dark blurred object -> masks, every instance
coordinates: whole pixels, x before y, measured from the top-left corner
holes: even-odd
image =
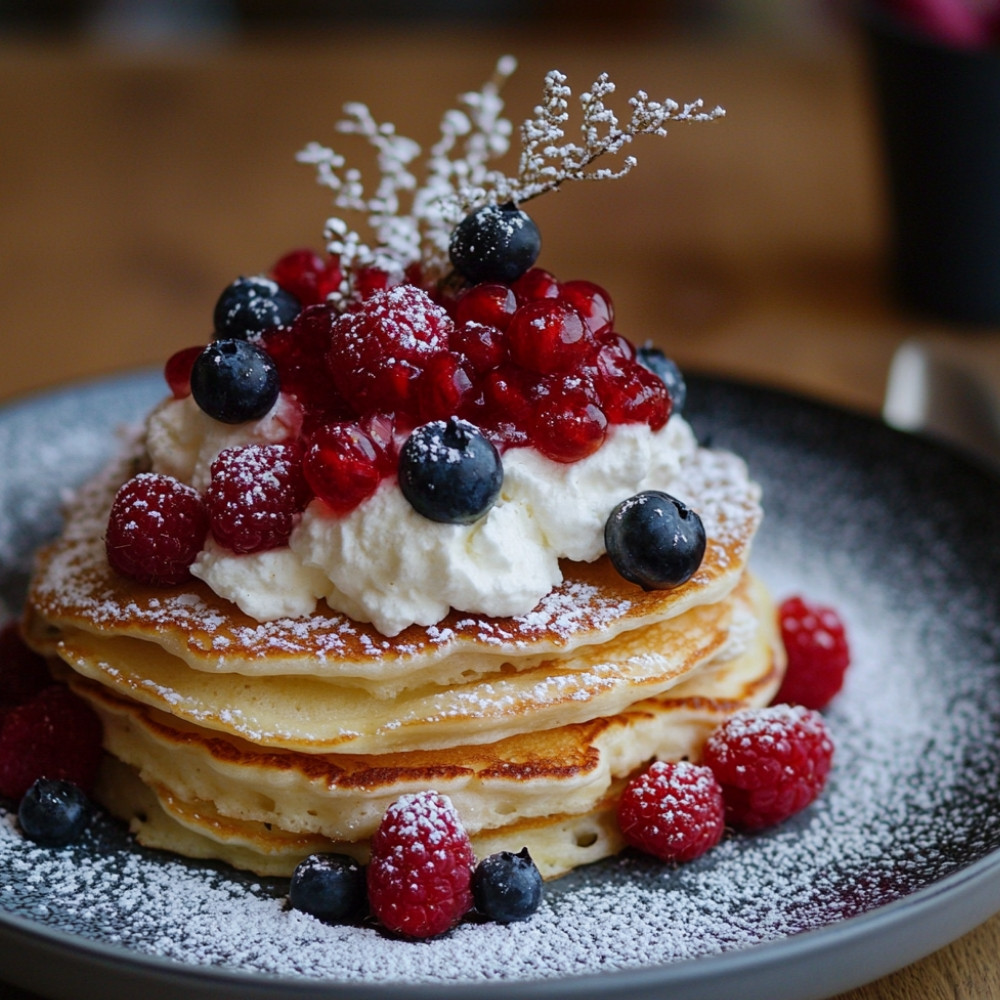
[[[936,42],[876,8],[867,7],[865,17],[876,101],[884,147],[891,230],[891,277],[901,305],[949,322],[968,324],[1000,324],[1000,49],[971,48]]]
[[[891,0],[881,0],[882,7],[900,23],[910,27],[941,44],[961,47],[984,48],[997,42],[1000,25],[1000,4],[995,0]]]

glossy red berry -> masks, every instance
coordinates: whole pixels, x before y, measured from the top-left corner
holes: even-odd
[[[339,288],[342,278],[342,273],[337,258],[325,258],[311,249],[301,248],[289,252],[280,258],[271,268],[271,277],[281,288],[295,296],[304,307],[324,302],[329,294]]]
[[[428,360],[416,383],[416,412],[419,423],[442,419],[458,414],[473,391],[473,382],[458,356],[449,352],[436,355]]]
[[[584,280],[572,280],[559,284],[559,298],[572,306],[579,314],[590,332],[596,334],[605,329],[610,329],[613,323],[614,311],[610,295],[598,285]]]
[[[598,355],[597,367],[600,373],[596,379],[602,407],[612,423],[645,423],[657,431],[666,424],[671,412],[671,401],[666,386],[660,378],[637,362],[618,358],[609,362],[603,349]],[[613,368],[614,375],[609,374]]]
[[[447,797],[431,791],[402,796],[388,808],[371,842],[371,859],[367,872],[369,900],[373,914],[389,931],[414,938],[427,938],[439,935],[454,927],[473,906],[472,881],[475,859],[470,841],[452,804]]]
[[[370,436],[356,423],[338,423],[326,425],[315,432],[305,453],[303,461],[303,472],[312,492],[336,514],[346,514],[375,491],[382,477],[386,459]]]
[[[335,385],[359,414],[372,411],[407,412],[413,401],[413,383],[431,357],[446,350],[453,327],[452,318],[422,290],[410,285],[400,285],[372,295],[354,311],[339,316],[332,325],[327,361]]]
[[[774,701],[801,705],[816,710],[824,708],[841,689],[851,658],[844,624],[834,609],[795,596],[783,601],[779,608],[779,620],[782,638],[788,661],[785,677]]]
[[[566,463],[578,461],[594,453],[605,440],[608,423],[606,416],[595,400],[593,392],[585,381],[573,376],[563,376],[549,379],[544,386],[545,392],[536,403],[529,429],[530,442],[543,454],[556,461]]]
[[[204,349],[204,345],[196,345],[176,352],[168,358],[164,370],[164,377],[174,398],[179,399],[185,398],[191,394],[191,373],[195,362]]]
[[[483,373],[499,366],[507,357],[506,341],[502,332],[495,327],[483,325],[477,322],[469,321],[457,326],[450,336],[451,350],[466,360],[470,369],[476,373]]]
[[[703,763],[711,768],[723,789],[727,822],[742,829],[757,830],[780,823],[809,805],[823,788],[831,765],[834,747],[820,713],[798,706],[774,705],[764,709],[748,709],[736,713],[711,734],[704,748]]]
[[[519,304],[514,292],[509,286],[497,283],[485,283],[471,287],[465,291],[457,301],[453,309],[453,317],[457,326],[471,322],[505,331]]]
[[[126,576],[149,584],[172,585],[182,583],[190,577],[189,569],[202,547],[209,528],[208,513],[197,490],[169,476],[152,473],[141,473],[126,482],[117,492],[110,511],[105,540],[108,561],[112,568]]]
[[[587,331],[578,313],[570,306],[558,300],[538,300],[526,304],[517,310],[507,330],[508,350],[513,361],[527,370],[541,374],[552,374],[570,372],[582,362],[588,345]]]
[[[622,835],[628,844],[645,853],[667,862],[688,862],[702,855],[721,840],[726,825],[722,790],[710,768],[687,761],[674,762],[655,762],[644,772],[631,780],[624,791],[618,805],[618,822]]]
[[[237,553],[259,552],[286,545],[300,514],[311,497],[302,469],[300,449],[296,446],[279,444],[256,444],[223,450],[211,464],[211,480],[204,497],[209,514],[211,532],[217,543]]]
[[[541,268],[531,268],[526,272],[511,285],[519,303],[524,303],[538,299],[555,298],[559,297],[559,283],[553,274]]]

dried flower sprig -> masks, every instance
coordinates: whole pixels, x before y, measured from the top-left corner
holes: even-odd
[[[626,155],[617,168],[593,168],[598,157],[619,154],[637,135],[666,135],[669,123],[710,121],[726,114],[719,106],[708,112],[700,100],[682,106],[673,100],[653,101],[641,90],[628,100],[632,112],[624,127],[605,101],[616,89],[605,73],[579,99],[581,108],[580,143],[566,139],[571,92],[565,75],[555,70],[545,76],[542,101],[520,128],[521,149],[516,176],[511,177],[489,166],[509,151],[512,125],[503,115],[502,87],[517,65],[509,55],[499,60],[493,77],[477,91],[459,95],[459,106],[444,113],[440,127],[441,139],[432,147],[425,165],[425,181],[419,185],[410,168],[421,152],[417,143],[397,134],[393,125],[378,123],[363,103],[345,104],[345,117],[335,125],[339,132],[361,136],[375,149],[381,179],[374,192],[366,194],[361,174],[330,148],[311,142],[297,158],[316,167],[319,182],[333,190],[335,207],[363,216],[375,239],[368,243],[340,217],[328,219],[325,230],[329,252],[339,255],[345,280],[338,294],[345,299],[351,295],[351,273],[356,266],[372,265],[391,273],[402,273],[407,266],[419,260],[425,279],[436,280],[448,272],[448,242],[455,225],[469,212],[487,203],[524,202],[573,180],[601,180],[622,177],[637,165],[635,156]],[[404,210],[403,195],[409,195],[409,210]]]

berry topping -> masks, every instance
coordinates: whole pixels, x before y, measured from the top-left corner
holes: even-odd
[[[468,321],[456,327],[451,336],[450,341],[453,352],[466,361],[473,372],[480,374],[498,367],[505,359],[507,355],[506,342],[502,332],[498,328],[473,321]]]
[[[196,360],[204,350],[201,344],[175,352],[167,361],[164,370],[164,377],[174,398],[181,399],[191,395],[190,379],[193,367]]]
[[[272,280],[261,276],[238,278],[224,290],[217,302],[213,314],[215,337],[221,340],[237,338],[243,339],[273,327],[284,325],[292,321],[301,309],[300,301]]]
[[[602,330],[611,328],[614,316],[613,305],[609,294],[600,286],[586,280],[572,280],[559,284],[559,298],[573,307],[583,320],[590,333],[597,334]]]
[[[486,918],[505,924],[528,919],[538,908],[542,899],[543,882],[539,871],[526,848],[517,853],[506,851],[491,855],[478,864],[473,874],[472,889],[476,909]]]
[[[543,383],[543,394],[537,403],[531,424],[531,441],[540,452],[555,461],[566,463],[575,462],[595,452],[605,440],[608,422],[606,416],[594,400],[592,389],[576,376],[555,376]]]
[[[517,309],[517,299],[512,289],[506,285],[497,283],[484,283],[467,289],[456,302],[453,311],[453,318],[458,325],[469,322],[495,328],[504,332]]]
[[[389,412],[407,412],[413,398],[413,384],[430,358],[446,350],[453,324],[447,313],[433,302],[426,292],[412,285],[399,285],[371,295],[354,311],[342,314],[332,324],[327,361],[334,383],[350,404],[360,413],[381,410]]]
[[[326,921],[335,922],[347,921],[363,914],[367,901],[365,872],[362,866],[350,856],[332,853],[312,854],[297,865],[291,878],[289,889],[289,901],[292,907]]]
[[[301,512],[311,497],[303,472],[298,447],[280,444],[256,445],[224,449],[212,463],[210,483],[205,494],[212,535],[219,544],[238,553],[251,553],[285,545]]]
[[[142,472],[122,485],[113,500],[106,532],[106,552],[110,566],[127,577],[150,584],[170,585],[182,583],[189,578],[189,569],[202,547],[209,528],[208,513],[197,490],[169,476]]]
[[[31,650],[24,641],[19,622],[10,620],[0,631],[0,712],[25,702],[51,683],[51,678],[45,658]]]
[[[732,716],[711,734],[705,746],[702,762],[711,768],[722,787],[728,823],[747,830],[756,830],[777,824],[803,809],[815,799],[824,785],[830,768],[834,748],[822,718],[818,713],[800,706],[774,705],[768,708],[743,710]]]
[[[605,525],[605,548],[614,568],[625,578],[647,590],[671,588],[684,583],[692,577],[701,564],[706,548],[706,535],[700,516],[681,501],[661,491],[645,491],[619,503],[612,512]]]
[[[518,302],[523,303],[536,300],[550,298],[558,298],[560,293],[560,284],[554,275],[548,271],[540,268],[531,268],[512,284],[512,289],[515,293]]]
[[[387,469],[388,457],[378,443],[356,423],[343,422],[322,426],[313,436],[303,459],[303,469],[306,480],[313,493],[335,513],[344,514],[356,507],[362,500],[374,493]]]
[[[337,258],[324,258],[310,249],[299,249],[288,252],[273,265],[270,276],[277,285],[296,299],[303,307],[324,302],[329,294],[337,290],[342,282],[342,273]]]
[[[818,710],[824,708],[841,689],[851,659],[844,625],[836,611],[831,608],[808,602],[798,595],[784,600],[779,609],[779,620],[782,638],[787,655],[787,671],[774,701],[801,705]]]
[[[422,425],[413,431],[401,449],[398,470],[400,488],[406,498],[417,512],[433,521],[460,524],[468,524],[482,517],[493,505],[499,495],[503,480],[503,467],[498,451],[479,429],[467,421],[453,417],[446,421],[435,421]]]
[[[374,915],[391,931],[417,939],[441,934],[456,925],[473,905],[471,882],[475,860],[471,843],[450,800],[435,792],[430,791],[402,796],[388,808],[371,842],[371,859],[367,872],[369,901]]]
[[[566,373],[574,369],[580,362],[588,342],[588,332],[581,317],[572,306],[559,300],[542,299],[527,303],[517,310],[507,330],[508,349],[514,362],[527,370],[542,374]]]
[[[236,424],[259,419],[269,412],[279,396],[280,381],[276,365],[266,352],[253,344],[238,339],[216,340],[206,347],[194,362],[190,380],[192,394],[199,407],[212,418],[227,424]]]
[[[29,788],[20,801],[17,814],[20,827],[26,837],[44,846],[55,847],[67,845],[79,839],[89,820],[92,805],[87,796],[79,786],[67,780],[38,778]]]
[[[647,343],[638,349],[636,358],[642,366],[658,376],[665,385],[671,401],[671,412],[682,413],[686,400],[686,384],[680,369],[672,359],[667,358],[663,351]]]
[[[419,420],[424,421],[443,419],[457,414],[466,400],[471,396],[473,388],[472,378],[457,356],[451,353],[442,353],[430,358],[416,385],[416,412]]]
[[[618,806],[618,824],[627,843],[645,853],[669,862],[687,862],[699,857],[719,842],[724,832],[725,816],[722,789],[710,768],[687,761],[673,762],[655,762],[647,770],[630,781],[623,793]]]
[[[6,714],[0,726],[0,794],[18,801],[38,778],[63,779],[73,782],[88,792],[93,787],[102,753],[102,729],[98,717],[86,703],[62,684],[51,684],[35,696]]]
[[[449,245],[450,259],[457,271],[474,284],[485,282],[511,283],[532,267],[541,250],[541,238],[537,227],[528,215],[511,203],[502,205],[488,204],[465,217],[454,230]]]

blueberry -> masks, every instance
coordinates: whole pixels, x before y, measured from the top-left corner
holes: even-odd
[[[473,424],[452,416],[448,421],[433,421],[414,429],[401,450],[399,461],[399,483],[403,494],[417,512],[433,521],[457,524],[472,523],[484,515],[495,503],[503,483],[503,466],[497,449]]]
[[[528,851],[526,847],[516,854],[506,850],[489,856],[478,864],[473,874],[472,889],[476,908],[482,915],[499,923],[508,923],[526,919],[538,909],[541,901],[543,886],[542,878]]]
[[[79,786],[71,781],[40,778],[34,782],[21,799],[18,810],[18,819],[22,832],[30,839],[44,846],[63,846],[78,839],[87,825],[90,816],[91,806],[89,799]]]
[[[612,564],[622,576],[646,589],[668,589],[679,585],[691,578],[701,564],[706,548],[706,535],[700,516],[681,501],[661,491],[645,491],[623,501],[614,508],[605,525],[605,547]]]
[[[215,306],[213,317],[216,339],[240,338],[245,339],[250,335],[278,326],[289,324],[301,310],[300,301],[267,277],[239,277],[223,291]]]
[[[532,219],[511,202],[500,206],[489,204],[468,215],[458,224],[451,237],[449,249],[450,258],[456,270],[472,283],[491,282],[510,284],[532,267],[540,252],[541,242],[539,231]]]
[[[365,870],[355,859],[343,854],[319,853],[305,858],[296,868],[291,879],[289,891],[289,901],[294,908],[330,922],[346,921],[363,915],[367,903]]]
[[[686,400],[686,384],[683,376],[677,364],[666,356],[663,351],[647,343],[638,349],[636,359],[646,368],[661,378],[667,388],[671,401],[671,412],[678,415],[683,411]]]
[[[235,424],[257,419],[265,415],[275,403],[280,390],[280,382],[276,365],[266,352],[244,340],[227,339],[216,341],[207,346],[194,362],[190,379],[191,393],[198,405],[206,414],[224,423]]]

